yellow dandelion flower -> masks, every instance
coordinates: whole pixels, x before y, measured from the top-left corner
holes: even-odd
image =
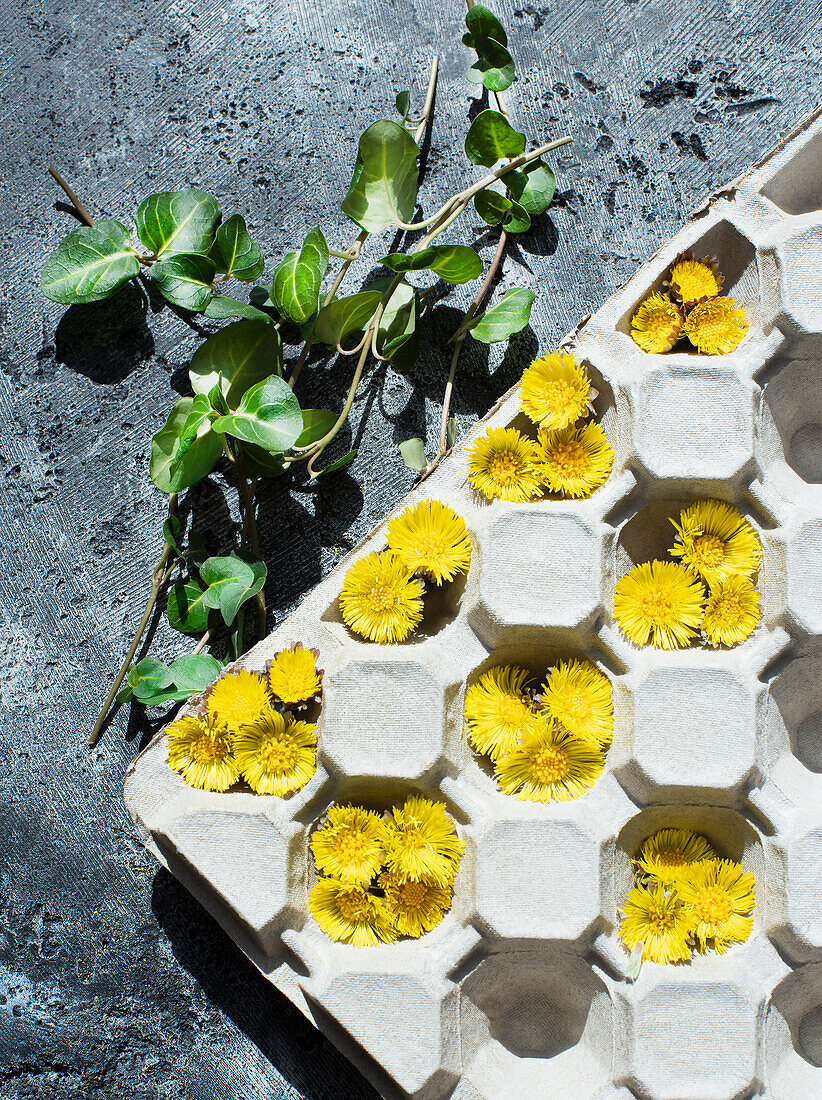
[[[309,893],[309,908],[316,923],[332,940],[358,947],[368,947],[390,942],[396,937],[382,900],[369,894],[362,886],[330,878],[320,878]]]
[[[180,719],[167,728],[168,752],[167,761],[172,770],[181,774],[184,780],[189,786],[205,790],[222,792],[228,789],[239,777],[238,766],[234,755],[233,740],[228,728],[209,714],[201,716],[191,715]]]
[[[258,794],[282,796],[305,786],[315,773],[317,744],[314,724],[293,720],[288,716],[273,710],[262,715],[255,723],[244,726],[235,737],[235,755],[240,772],[251,788]]]
[[[393,808],[393,821],[389,823],[389,835],[386,853],[388,870],[409,881],[431,880],[444,887],[451,885],[464,850],[464,844],[457,835],[455,825],[442,804],[417,796],[407,798],[403,806]]]
[[[402,642],[421,621],[423,614],[423,584],[413,577],[400,559],[391,551],[369,553],[354,562],[345,575],[339,599],[343,620],[350,629],[371,641],[381,644]]]
[[[632,318],[631,325],[631,336],[635,343],[644,351],[650,353],[661,353],[669,351],[678,341],[682,331],[683,317],[677,305],[666,296],[659,293],[653,293],[640,304]]]
[[[716,261],[706,258],[698,259],[687,253],[683,253],[674,263],[667,281],[672,297],[687,308],[699,302],[716,297],[719,293],[723,280]]]
[[[541,704],[545,711],[567,731],[582,739],[593,741],[603,747],[610,743],[613,732],[614,719],[612,694],[610,680],[591,662],[584,659],[561,660],[553,667],[543,688]]]
[[[469,742],[476,751],[495,759],[517,747],[524,733],[535,726],[536,715],[532,708],[528,688],[530,674],[524,669],[508,666],[499,666],[487,670],[466,692],[464,712]]]
[[[625,904],[621,909],[620,937],[628,950],[632,950],[639,944],[643,945],[642,958],[656,963],[667,964],[689,961],[691,956],[687,940],[691,926],[682,904],[676,894],[667,894],[663,885],[655,884],[649,889],[642,885],[636,885],[631,889]]]
[[[519,799],[539,802],[566,801],[578,798],[593,786],[602,773],[604,760],[602,751],[589,740],[584,740],[562,730],[556,722],[540,716],[538,728],[525,734],[519,747],[498,759],[494,764],[499,786],[503,794],[514,795]]]
[[[729,353],[737,347],[748,331],[749,325],[746,309],[730,297],[717,297],[693,307],[684,323],[683,332],[697,349],[700,354],[712,355]]]
[[[223,675],[211,688],[207,698],[207,712],[235,733],[243,725],[257,720],[262,714],[271,709],[272,701],[264,680],[260,675],[243,670]]]
[[[295,643],[292,647],[277,653],[270,666],[268,675],[269,685],[273,694],[285,704],[297,704],[308,701],[321,691],[321,677],[316,665],[316,657],[313,651],[304,647],[299,643]]]
[[[608,443],[604,430],[599,423],[591,422],[576,428],[572,426],[560,431],[539,434],[538,469],[547,488],[568,497],[579,498],[588,496],[608,479],[614,460],[614,452]]]
[[[714,646],[724,645],[733,646],[740,644],[752,633],[760,619],[759,593],[747,577],[733,576],[712,586],[707,600],[703,622],[703,631],[708,642]]]
[[[734,575],[752,578],[759,569],[762,553],[759,538],[750,523],[728,504],[717,500],[701,500],[681,511],[678,524],[673,518],[671,522],[677,532],[676,542],[669,552],[680,559],[711,586]]]
[[[713,859],[693,865],[682,876],[676,888],[692,930],[704,951],[707,939],[713,939],[716,952],[723,954],[728,944],[745,942],[753,929],[752,913],[755,902],[755,879],[753,874],[744,870],[741,864],[725,859]]]
[[[329,808],[326,823],[311,836],[311,846],[318,871],[336,878],[356,883],[368,884],[379,872],[384,861],[388,830],[380,814],[354,805],[335,805]]]
[[[654,561],[635,565],[615,586],[613,612],[620,629],[631,641],[640,646],[649,644],[662,649],[673,649],[686,647],[697,632],[702,620],[705,597],[704,587],[694,573],[682,566],[671,562]]]
[[[573,355],[567,351],[558,350],[533,361],[523,374],[520,395],[521,408],[532,421],[546,431],[557,431],[575,423],[586,411],[590,396],[590,381],[584,369],[577,364]]]
[[[448,505],[435,500],[426,500],[406,509],[390,522],[387,531],[388,548],[393,551],[411,573],[424,575],[439,585],[468,570],[471,557],[471,546],[464,519]]]
[[[477,440],[467,452],[469,479],[473,487],[489,499],[499,499],[521,503],[531,500],[541,492],[541,483],[536,466],[537,452],[534,443],[514,428],[491,428],[484,436]]]
[[[637,866],[643,873],[664,886],[671,887],[695,864],[707,859],[714,859],[716,854],[706,838],[683,829],[667,828],[659,831],[646,839],[642,845],[635,861]]]
[[[385,891],[385,910],[396,932],[400,935],[417,938],[440,924],[445,913],[451,907],[452,891],[450,886],[443,886],[431,879],[410,881],[389,872],[383,872],[377,883]]]

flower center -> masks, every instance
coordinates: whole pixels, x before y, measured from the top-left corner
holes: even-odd
[[[648,329],[658,336],[667,335],[676,319],[676,313],[673,307],[667,304],[660,304],[651,312],[648,318],[647,325]]]
[[[575,395],[575,390],[572,384],[565,379],[554,379],[547,382],[544,387],[543,394],[546,404],[552,407],[564,407],[570,405]]]
[[[725,558],[725,543],[715,535],[703,534],[696,537],[693,542],[693,551],[696,559],[703,567],[715,568],[722,564]]]
[[[368,842],[366,836],[358,829],[349,827],[340,831],[337,836],[335,842],[338,855],[344,859],[355,861],[361,859]]]
[[[410,882],[403,884],[399,891],[400,898],[404,906],[408,909],[418,909],[422,904],[427,896],[428,888],[424,883],[416,882]]]
[[[695,302],[701,297],[715,295],[719,288],[715,277],[708,267],[698,263],[682,264],[677,270],[675,283],[685,303]]]
[[[588,464],[586,452],[580,440],[572,440],[554,446],[550,458],[551,464],[563,478],[570,479],[578,478],[584,475]]]
[[[498,703],[497,715],[499,720],[502,724],[519,728],[523,725],[529,713],[523,702],[518,698],[511,696],[503,696]]]
[[[405,827],[400,830],[400,841],[401,845],[406,852],[415,851],[424,847],[426,843],[417,824],[412,824]]]
[[[669,930],[672,926],[674,922],[674,913],[671,908],[662,906],[656,906],[648,909],[647,916],[648,924],[657,935],[661,934]]]
[[[645,615],[650,622],[656,624],[662,624],[669,621],[673,610],[672,603],[669,597],[663,592],[658,589],[653,589],[644,595],[642,599],[642,608]]]
[[[555,746],[545,746],[532,756],[530,769],[532,774],[540,783],[545,784],[557,783],[566,777],[569,771],[569,761],[567,756],[562,750]]]
[[[743,616],[743,610],[737,597],[729,595],[721,598],[717,603],[715,609],[715,613],[717,617],[724,626],[731,627],[738,625]]]
[[[362,890],[354,889],[339,894],[337,898],[337,904],[339,912],[344,919],[352,923],[367,921],[371,915],[368,895]]]
[[[726,891],[717,886],[709,886],[700,891],[692,908],[698,921],[707,923],[720,925],[726,923],[733,913],[733,902]]]
[[[590,717],[592,712],[592,708],[589,700],[580,691],[571,691],[566,696],[564,701],[566,710],[575,720],[582,721]]]
[[[521,475],[523,467],[522,459],[515,452],[508,450],[503,450],[494,455],[489,464],[489,475],[497,484],[507,485],[517,481]]]
[[[420,536],[416,543],[415,550],[420,559],[430,561],[439,559],[444,556],[445,546],[443,539],[433,534]]]
[[[667,870],[679,869],[686,866],[686,861],[681,851],[675,850],[663,850],[658,853],[657,858],[660,867]]]
[[[200,764],[220,761],[229,753],[228,745],[222,739],[206,734],[192,741],[189,751],[192,759]]]
[[[295,757],[295,751],[293,743],[289,740],[270,739],[260,747],[258,754],[260,761],[266,770],[270,772],[281,773],[289,770],[293,765]]]
[[[396,595],[388,585],[380,582],[375,582],[372,586],[368,594],[368,598],[372,606],[375,611],[386,611],[392,609],[396,603]]]

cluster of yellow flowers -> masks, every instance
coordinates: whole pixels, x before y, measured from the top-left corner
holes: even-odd
[[[701,355],[725,354],[736,348],[748,331],[747,310],[733,298],[720,296],[723,278],[714,259],[697,258],[686,252],[677,257],[668,273],[661,292],[653,293],[641,302],[632,319],[631,336],[637,345],[648,353],[663,353],[668,351],[685,336]]]
[[[225,791],[241,777],[258,794],[281,796],[304,787],[315,773],[317,744],[315,724],[293,716],[321,694],[321,673],[316,666],[316,652],[297,644],[276,654],[265,675],[242,670],[224,675],[211,687],[202,711],[177,720],[167,729],[169,766],[181,775],[189,786],[212,791]]]
[[[712,646],[737,646],[751,634],[760,619],[759,593],[753,583],[761,562],[761,544],[752,526],[730,505],[716,500],[702,500],[682,510],[678,521],[670,520],[678,534],[669,554],[681,559],[682,564],[660,560],[636,565],[615,585],[614,616],[624,634],[637,645],[650,645],[667,650],[687,647],[700,629],[704,640]]]
[[[689,962],[694,952],[705,952],[710,945],[717,954],[723,954],[729,945],[746,941],[753,928],[753,912],[755,900],[755,877],[737,862],[719,858],[706,838],[682,829],[666,828],[649,837],[643,844],[635,861],[635,882],[621,911],[620,937],[629,950],[641,951],[641,959],[663,964]]]
[[[334,804],[329,808],[324,824],[313,833],[310,843],[317,871],[322,875],[311,889],[308,907],[318,925],[332,940],[360,947],[388,943],[402,936],[417,938],[437,926],[451,906],[453,884],[465,848],[457,835],[455,824],[442,804],[414,795],[385,815],[359,806]]]
[[[539,692],[535,691],[536,682],[524,668],[497,665],[482,674],[466,693],[464,712],[468,740],[472,747],[492,760],[500,792],[525,800],[543,802],[572,800],[584,794],[600,777],[613,732],[613,706],[610,682],[589,660],[561,660],[550,670]]]
[[[614,455],[601,424],[586,419],[594,412],[592,403],[596,395],[586,372],[569,352],[558,350],[532,362],[523,374],[520,394],[521,408],[537,428],[537,439],[533,440],[515,428],[492,428],[468,450],[469,481],[475,489],[489,499],[498,499],[522,503],[534,499],[546,491],[568,498],[587,497],[607,480],[613,465]]]
[[[471,546],[464,519],[449,506],[435,500],[426,500],[406,509],[389,523],[387,530],[388,549],[367,554],[353,563],[345,575],[339,598],[342,619],[350,629],[368,640],[382,644],[402,642],[418,626],[423,617],[423,600],[426,583],[440,586],[468,570],[471,556]]]

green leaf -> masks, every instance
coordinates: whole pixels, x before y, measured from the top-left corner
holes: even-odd
[[[423,470],[427,464],[427,458],[425,452],[423,439],[418,438],[412,438],[406,440],[399,444],[399,449],[404,465],[408,468],[417,471]]]
[[[234,620],[241,606],[263,588],[266,577],[266,565],[261,562],[247,562],[233,554],[226,557],[211,557],[203,565],[200,571],[202,579],[207,585],[205,600],[209,607],[219,610],[226,625],[230,625]]]
[[[250,477],[277,477],[286,472],[287,468],[284,464],[281,455],[271,454],[267,451],[250,443],[240,443],[240,448],[245,472]]]
[[[219,273],[229,275],[240,281],[252,282],[263,273],[265,262],[260,246],[248,233],[245,221],[241,215],[235,213],[217,228],[210,254]]]
[[[472,163],[492,168],[501,159],[513,159],[524,152],[526,143],[525,134],[516,131],[502,114],[496,110],[486,109],[476,116],[470,125],[465,141],[465,154]]]
[[[465,20],[468,32],[463,38],[463,43],[473,49],[473,39],[478,38],[489,38],[504,46],[507,46],[507,37],[504,27],[496,16],[488,9],[481,5],[475,4],[468,10]]]
[[[222,451],[222,439],[212,431],[209,419],[210,405],[206,395],[180,398],[172,409],[164,427],[151,439],[150,474],[157,487],[166,493],[176,493],[196,483],[213,469]]]
[[[505,293],[498,303],[471,321],[467,329],[475,340],[488,344],[501,342],[514,333],[519,332],[528,324],[535,295],[534,291],[526,288],[512,288]]]
[[[231,415],[219,417],[212,423],[216,432],[225,433],[274,453],[282,453],[295,443],[303,428],[302,414],[297,399],[288,385],[279,377],[273,376],[254,385],[244,394],[236,411]]]
[[[504,45],[490,38],[472,36],[470,46],[477,51],[478,58],[465,74],[468,81],[482,85],[492,91],[503,91],[509,87],[513,81],[515,73],[515,66],[511,55]]]
[[[416,359],[418,340],[416,328],[418,316],[418,300],[414,288],[402,281],[394,291],[381,317],[378,329],[378,348],[382,354],[401,368],[411,366]],[[379,291],[381,298],[393,280],[389,278],[381,278],[370,284],[369,289]]]
[[[147,656],[132,665],[128,673],[125,686],[117,696],[118,701],[127,701],[133,697],[139,701],[143,702],[172,683],[170,671],[164,663],[151,656]]]
[[[162,531],[165,542],[172,547],[178,556],[182,556],[182,551],[179,544],[182,531],[182,524],[179,518],[174,515],[170,515],[163,524]]]
[[[422,270],[432,270],[445,281],[452,284],[463,284],[476,278],[483,272],[483,265],[479,256],[472,248],[462,245],[434,245],[411,254],[393,253],[383,257],[379,262],[399,273]]]
[[[239,301],[229,296],[221,295],[213,295],[203,312],[205,317],[213,319],[243,318],[253,320],[263,320],[270,323],[272,319],[270,315],[253,305]]]
[[[107,298],[127,281],[139,273],[139,261],[131,251],[126,226],[112,220],[100,222],[93,228],[81,227],[69,233],[46,261],[40,274],[40,285],[45,297],[62,304],[78,304],[98,301]]]
[[[215,266],[212,260],[206,256],[194,253],[186,254],[181,253],[172,255],[153,264],[150,270],[151,275],[164,298],[172,304],[198,313],[204,310],[212,295],[212,286],[215,276]]]
[[[220,215],[220,208],[214,197],[198,189],[190,189],[176,192],[163,192],[150,195],[140,204],[136,214],[136,233],[142,244],[151,250],[158,259],[176,253],[194,253],[207,254],[211,246],[214,228]]]
[[[366,290],[350,296],[337,299],[321,309],[317,317],[313,330],[314,338],[333,347],[339,345],[348,334],[363,328],[373,315],[381,299],[381,294],[376,291]]]
[[[487,224],[492,225],[498,223],[505,216],[512,206],[512,202],[509,198],[494,191],[485,189],[474,196],[474,203],[478,214]]]
[[[294,445],[298,447],[305,447],[322,438],[336,423],[338,415],[330,410],[302,409],[302,416],[303,425],[302,430]]]
[[[236,408],[247,389],[273,375],[282,375],[282,345],[279,333],[268,320],[241,320],[221,329],[201,344],[190,361],[189,372],[192,387],[195,393],[207,394],[218,384],[230,408]]]
[[[282,261],[275,271],[271,291],[271,299],[282,315],[298,324],[305,324],[318,309],[321,283],[328,266],[329,255],[326,240],[319,226],[309,232],[299,253],[291,252]]]
[[[505,177],[505,183],[513,197],[530,216],[537,216],[541,214],[550,206],[555,190],[555,176],[553,171],[541,161],[535,161],[524,169],[511,172]]]
[[[398,93],[395,100],[395,106],[397,111],[404,121],[407,119],[409,113],[411,100],[411,93],[407,89]]]
[[[361,228],[371,233],[379,233],[395,222],[409,222],[414,212],[418,190],[417,145],[404,126],[388,120],[380,120],[369,126],[360,138],[358,155],[349,189],[341,205],[342,211]]]
[[[204,601],[205,589],[195,580],[191,579],[187,581],[179,580],[173,585],[168,597],[167,606],[167,616],[170,624],[174,629],[187,634],[201,634],[207,629],[209,609]]]
[[[457,438],[457,425],[454,417],[449,417],[447,422],[446,433],[446,443],[449,450],[455,446]]]
[[[531,219],[529,215],[522,207],[519,203],[512,200],[507,214],[503,222],[503,226],[508,233],[512,234],[526,232],[531,227]]]
[[[350,464],[357,455],[358,451],[354,449],[332,463],[327,467],[313,475],[310,480],[313,482],[323,480]]]
[[[199,654],[184,654],[174,660],[168,668],[174,685],[189,696],[204,690],[221,672],[223,667],[220,661],[210,654],[201,653]]]

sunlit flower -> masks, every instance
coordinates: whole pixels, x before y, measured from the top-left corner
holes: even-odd
[[[697,631],[702,621],[705,594],[704,587],[694,573],[682,566],[671,562],[655,561],[636,565],[616,583],[613,610],[614,616],[624,634],[638,646],[650,644],[658,648],[673,649],[687,646]]]
[[[385,891],[385,910],[397,934],[417,938],[440,924],[446,911],[450,908],[452,895],[451,886],[443,886],[431,879],[410,881],[389,872],[383,872],[377,883]]]
[[[235,733],[242,725],[254,721],[271,708],[272,700],[264,680],[260,675],[243,670],[221,676],[210,689],[207,699],[207,712]]]
[[[635,863],[642,872],[659,883],[669,887],[676,883],[684,873],[688,872],[693,864],[709,859],[715,858],[715,852],[705,837],[683,829],[667,828],[659,831],[646,839],[641,847]]]
[[[380,814],[358,806],[334,804],[329,808],[326,823],[311,836],[311,846],[318,871],[346,881],[367,884],[378,874],[384,861],[388,830]]]
[[[733,575],[753,578],[761,564],[761,545],[758,537],[750,523],[728,504],[717,500],[701,500],[681,511],[678,522],[670,520],[677,532],[677,539],[670,551],[672,556],[678,557],[711,586]]]
[[[302,788],[315,773],[317,743],[314,724],[293,720],[288,716],[273,710],[264,714],[254,723],[242,727],[235,739],[235,755],[240,772],[251,788],[258,794],[280,796]]]
[[[629,951],[639,944],[643,945],[642,958],[656,963],[667,964],[689,961],[691,956],[687,940],[691,926],[682,904],[676,894],[667,894],[663,885],[655,884],[649,889],[642,885],[636,885],[631,889],[625,904],[621,909],[620,937]]]
[[[174,771],[180,773],[188,786],[211,791],[225,791],[239,778],[239,772],[233,749],[233,738],[224,724],[208,714],[203,716],[189,715],[178,720],[167,729],[168,745],[167,762]]]
[[[413,577],[400,559],[391,551],[367,553],[351,565],[344,578],[339,600],[342,617],[349,628],[369,640],[382,644],[402,642],[423,619],[423,584]]]
[[[534,443],[514,428],[491,428],[484,436],[477,440],[467,452],[469,479],[473,487],[489,499],[495,498],[521,503],[531,500],[541,492],[541,483],[536,466],[537,452]]]
[[[716,261],[708,258],[696,258],[688,253],[683,253],[673,264],[667,283],[672,297],[687,308],[701,301],[713,298],[719,294],[723,280]]]
[[[426,500],[406,509],[389,523],[387,534],[388,546],[412,574],[423,574],[438,585],[445,581],[452,581],[456,575],[467,571],[471,557],[471,546],[464,519],[448,505],[435,500]]]
[[[389,870],[398,876],[412,881],[431,880],[444,887],[451,884],[464,850],[464,843],[457,837],[455,824],[442,803],[412,795],[401,807],[395,807],[393,811],[393,824],[389,822],[389,836],[387,846],[387,865]]]
[[[297,704],[308,701],[321,691],[321,676],[317,669],[315,652],[296,642],[291,648],[285,649],[278,653],[271,663],[268,675],[269,683],[272,693],[285,704]]]
[[[517,747],[524,733],[535,726],[536,719],[528,689],[529,675],[525,669],[507,666],[497,666],[486,671],[466,692],[464,711],[469,742],[476,751],[486,754],[495,759]]]
[[[714,949],[721,955],[729,944],[744,942],[749,936],[753,928],[752,913],[755,901],[755,880],[753,874],[744,870],[741,864],[725,859],[714,859],[693,865],[681,879],[677,889],[692,930],[704,951],[708,939],[714,939]]]
[[[573,424],[586,412],[590,396],[590,381],[584,369],[577,364],[572,354],[560,349],[533,361],[523,373],[520,394],[521,407],[528,417],[540,427],[548,431],[556,431]]]
[[[614,723],[612,694],[610,681],[591,661],[572,659],[559,661],[552,669],[543,689],[541,705],[550,716],[558,721],[564,729],[582,739],[588,739],[603,747],[611,741]]]
[[[669,351],[679,339],[682,331],[683,317],[678,307],[671,299],[660,293],[653,293],[640,304],[632,318],[631,325],[631,335],[635,343],[644,351],[650,353],[661,353]]]
[[[684,333],[701,354],[711,355],[728,353],[737,347],[748,331],[749,325],[746,309],[730,297],[718,297],[697,305],[692,309],[684,323],[683,328]]]
[[[600,424],[590,422],[577,427],[572,426],[556,432],[539,432],[538,468],[545,485],[552,491],[573,498],[586,497],[607,480],[614,462],[614,453]]]
[[[734,646],[740,644],[752,633],[760,619],[759,593],[747,577],[733,576],[714,585],[709,592],[703,623],[703,631],[708,642],[712,645]]]
[[[330,878],[320,878],[309,893],[309,908],[317,924],[332,940],[360,947],[375,946],[382,942],[391,942],[396,936],[382,900],[371,895],[361,886]]]
[[[505,794],[514,795],[519,799],[539,802],[564,801],[578,798],[591,788],[602,773],[604,760],[602,751],[590,741],[562,731],[558,724],[544,716],[539,716],[537,729],[525,733],[519,746],[494,762],[500,791]]]

